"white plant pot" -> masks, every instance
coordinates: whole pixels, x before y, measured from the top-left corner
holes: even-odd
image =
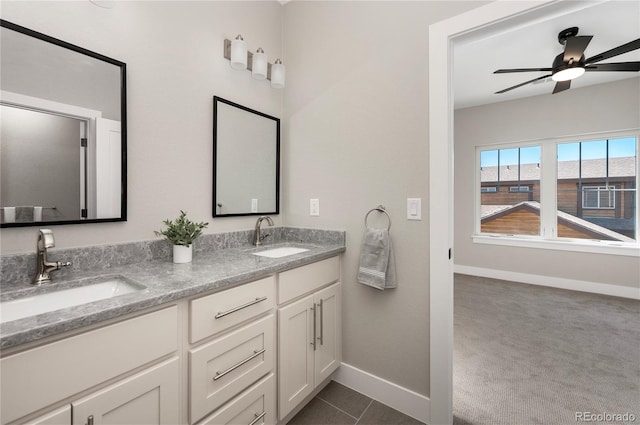
[[[186,247],[182,245],[173,245],[173,263],[187,263],[192,261],[192,249],[193,245]]]

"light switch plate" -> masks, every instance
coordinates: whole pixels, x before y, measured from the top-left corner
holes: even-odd
[[[310,199],[310,215],[313,216],[318,216],[320,215],[319,208],[319,199],[315,198],[311,198],[313,199]]]
[[[407,198],[407,220],[421,220],[422,209],[421,206],[421,198]]]
[[[257,213],[258,211],[258,199],[254,198],[252,198],[251,201],[251,212],[253,213]]]

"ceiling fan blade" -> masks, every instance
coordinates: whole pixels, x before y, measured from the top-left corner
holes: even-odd
[[[519,68],[515,69],[499,69],[495,71],[494,70],[494,74],[507,73],[528,72],[548,72],[552,71],[552,68]]]
[[[501,94],[509,91],[514,89],[528,84],[539,80],[545,79],[551,76],[551,74],[547,75],[545,75],[522,83],[502,90],[494,93],[495,94]]]
[[[571,84],[571,80],[566,80],[568,81],[558,81],[555,86],[553,91],[552,94],[555,94],[569,89]]]
[[[619,71],[636,72],[640,71],[640,60],[635,62],[611,63],[590,65],[585,67],[585,70],[590,72],[593,71]]]
[[[584,53],[593,36],[573,36],[575,37],[570,37],[566,40],[564,56],[564,63],[569,62],[573,58],[574,62],[578,62]]]
[[[640,39],[637,39],[630,42],[617,47],[586,59],[585,63],[590,64],[594,63],[616,56],[635,50],[640,49]]]

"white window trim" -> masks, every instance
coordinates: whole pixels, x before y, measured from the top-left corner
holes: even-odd
[[[541,147],[540,204],[540,224],[541,234],[537,236],[516,235],[481,233],[481,185],[480,166],[475,166],[475,224],[472,239],[474,243],[544,249],[640,257],[640,128],[613,132],[566,136],[555,138],[476,146],[475,165],[480,164],[480,151],[485,150],[539,146]],[[636,187],[639,188],[636,194],[636,239],[635,243],[597,240],[562,238],[558,239],[556,234],[557,224],[557,153],[556,146],[560,143],[620,138],[636,137]],[[550,181],[555,184],[544,185]]]
[[[610,255],[614,255],[640,257],[640,246],[636,244],[598,240],[572,239],[567,238],[548,240],[537,237],[517,236],[498,234],[489,234],[486,233],[474,235],[472,239],[474,243],[484,244],[531,248],[566,251],[596,253]]]

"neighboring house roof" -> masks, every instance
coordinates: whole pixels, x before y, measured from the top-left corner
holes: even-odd
[[[609,159],[609,164],[608,177],[636,177],[636,157],[614,157]],[[600,159],[582,160],[582,178],[603,178],[607,175],[606,162],[604,158]],[[558,162],[558,179],[578,179],[580,170],[580,162],[576,160],[574,161],[562,161]],[[520,164],[519,181],[539,180],[541,171],[538,164]],[[518,181],[518,164],[512,165],[504,165],[500,167],[500,181]],[[492,182],[498,180],[498,166],[481,167],[481,182]]]
[[[602,236],[602,239],[622,241],[623,242],[635,242],[635,240],[626,236],[590,222],[561,211],[557,211],[559,224],[564,224],[569,226],[583,229],[590,234],[594,233]],[[499,217],[503,217],[517,210],[525,208],[539,215],[540,211],[540,206],[539,202],[531,201],[525,201],[514,205],[481,205],[481,222],[486,222]]]

